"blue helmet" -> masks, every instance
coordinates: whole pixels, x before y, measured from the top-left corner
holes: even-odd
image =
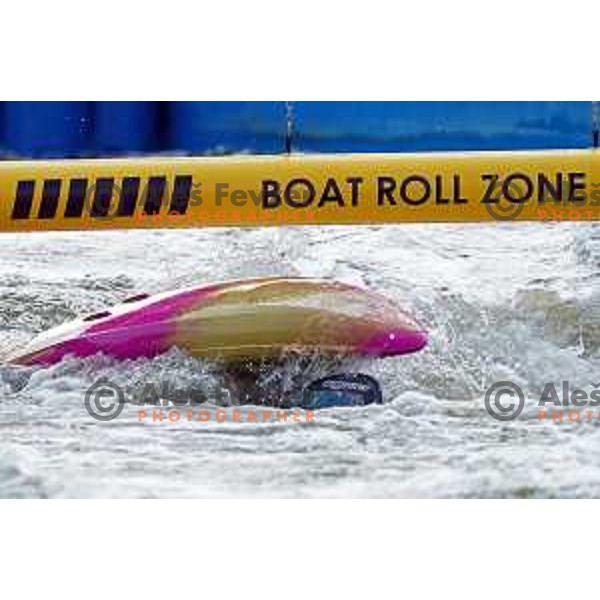
[[[380,404],[384,401],[379,383],[373,378],[367,375],[358,373],[359,374],[338,374],[322,378],[313,382],[306,387],[303,392],[302,408],[313,409],[335,407],[362,406],[370,404]]]

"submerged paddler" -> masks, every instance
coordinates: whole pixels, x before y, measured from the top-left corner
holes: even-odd
[[[361,373],[339,373],[320,378],[306,385],[301,390],[285,391],[280,386],[259,384],[261,369],[255,365],[246,364],[235,367],[228,367],[225,371],[225,384],[232,396],[232,401],[236,404],[247,404],[288,408],[295,406],[311,410],[335,407],[365,406],[371,404],[382,404],[383,398],[379,383],[371,376]],[[278,367],[272,366],[271,372]]]

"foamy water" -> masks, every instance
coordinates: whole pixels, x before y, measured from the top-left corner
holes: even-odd
[[[102,309],[137,292],[157,292],[201,282],[266,275],[295,275],[329,277],[357,284],[389,296],[411,310],[430,330],[430,347],[416,355],[359,365],[380,379],[387,400],[383,406],[318,411],[313,422],[232,422],[230,407],[225,422],[138,422],[136,407],[128,404],[119,419],[105,424],[92,419],[83,407],[86,388],[103,376],[125,386],[170,379],[182,387],[213,384],[214,366],[198,362],[175,351],[156,359],[123,364],[102,357],[64,362],[52,368],[35,370],[23,381],[16,381],[13,368],[0,367],[0,497],[272,497],[591,496],[600,494],[600,468],[595,458],[600,449],[600,421],[560,424],[538,420],[535,399],[546,382],[570,381],[572,386],[587,389],[600,379],[600,235],[587,223],[536,224],[441,225],[125,232],[0,235],[0,352],[16,347],[41,331],[82,314]],[[498,380],[512,380],[528,394],[521,418],[504,424],[491,418],[484,408],[485,389]],[[279,382],[300,376],[292,359],[285,369],[270,375]]]

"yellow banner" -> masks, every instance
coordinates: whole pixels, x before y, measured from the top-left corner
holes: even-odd
[[[600,214],[600,152],[591,150],[412,154],[370,154],[212,157],[0,162],[0,231],[15,231],[148,228],[179,228],[213,226],[257,226],[291,224],[365,224],[415,222],[467,222],[529,220],[597,220]]]

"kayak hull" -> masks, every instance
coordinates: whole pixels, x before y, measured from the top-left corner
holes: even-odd
[[[173,347],[177,347],[195,357],[213,358],[235,363],[250,359],[276,358],[287,352],[310,353],[370,357],[394,356],[418,351],[426,345],[427,335],[415,320],[390,300],[366,290],[333,281],[301,278],[264,278],[225,282],[151,296],[118,305],[109,310],[68,323],[42,334],[21,352],[10,359],[12,363],[28,365],[53,365],[68,356],[85,357],[100,353],[123,360],[157,356]]]

